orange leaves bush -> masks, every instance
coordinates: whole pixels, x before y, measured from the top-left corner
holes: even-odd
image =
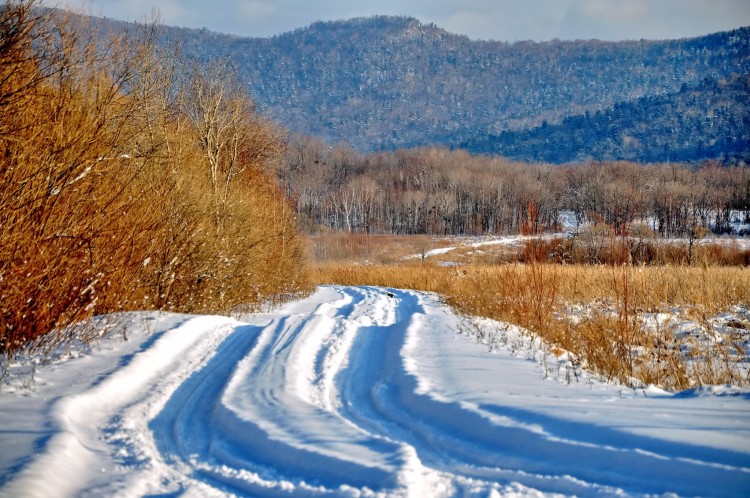
[[[156,25],[146,26],[128,38],[107,38],[71,15],[39,9],[34,0],[6,3],[0,11],[0,273],[0,353],[10,354],[28,345],[49,346],[65,335],[65,327],[93,315],[123,310],[160,308],[178,311],[226,312],[235,304],[261,299],[266,295],[305,286],[303,252],[294,217],[266,169],[278,151],[278,131],[252,114],[236,126],[243,153],[235,159],[243,174],[231,173],[232,185],[221,194],[226,208],[220,221],[215,216],[216,197],[199,132],[188,120],[183,78],[177,76],[177,58],[158,55],[154,45]]]

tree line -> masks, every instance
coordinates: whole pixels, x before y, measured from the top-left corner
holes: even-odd
[[[0,353],[10,354],[34,341],[37,347],[48,347],[67,335],[67,326],[95,315],[130,310],[155,309],[189,312],[226,312],[237,304],[257,301],[270,294],[294,290],[304,285],[304,250],[294,216],[271,172],[283,149],[282,132],[258,114],[227,68],[180,64],[177,50],[157,45],[158,22],[131,26],[130,32],[101,33],[80,17],[43,7],[34,0],[5,2],[0,11],[0,280]]]
[[[561,166],[517,162],[501,157],[472,155],[465,151],[431,147],[361,155],[346,145],[330,147],[313,138],[297,136],[290,138],[278,176],[308,232],[324,228],[357,232],[403,234],[464,235],[535,233],[560,230],[564,214],[569,214],[573,224],[603,224],[619,235],[625,235],[636,223],[663,237],[687,237],[700,227],[718,234],[732,234],[733,221],[750,222],[750,167],[725,167],[707,163],[698,168],[676,163],[646,165],[627,162],[591,162]]]

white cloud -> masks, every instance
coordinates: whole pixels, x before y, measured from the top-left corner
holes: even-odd
[[[573,15],[583,20],[587,23],[595,24],[602,23],[608,24],[613,23],[629,23],[642,22],[648,19],[650,12],[648,0],[631,0],[623,1],[619,0],[615,1],[611,0],[583,0],[572,5],[570,9],[575,13]]]
[[[478,0],[471,0],[460,2],[445,0],[435,3],[441,7],[439,16],[431,15],[424,17],[449,31],[466,35],[474,39],[489,39],[509,41],[526,40],[543,40],[555,37],[565,16],[567,6],[572,0],[528,0],[511,2],[501,1],[497,2]]]
[[[698,36],[724,30],[750,25],[750,3],[745,0],[607,0],[574,0],[569,7],[565,20],[561,28],[560,37],[569,39],[580,38],[597,38],[607,40],[632,39],[665,39]]]
[[[489,38],[488,34],[493,34],[497,26],[486,15],[476,12],[462,10],[454,13],[443,19],[437,22],[440,26],[450,32],[457,33],[477,33],[473,36],[483,38]]]
[[[266,1],[254,0],[245,0],[237,4],[237,8],[239,16],[250,21],[255,22],[268,18],[276,14],[280,10],[276,6]]]

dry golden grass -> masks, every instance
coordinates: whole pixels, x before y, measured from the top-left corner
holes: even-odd
[[[748,305],[750,297],[750,270],[739,267],[673,267],[591,266],[540,264],[474,265],[446,268],[427,263],[414,262],[395,265],[320,265],[313,270],[313,278],[319,284],[368,285],[415,289],[439,293],[451,305],[461,312],[518,324],[536,334],[549,343],[570,352],[581,364],[607,378],[633,385],[635,379],[669,389],[681,389],[702,384],[728,383],[748,385],[750,380],[741,365],[746,356],[742,337],[707,344],[699,338],[675,334],[674,325],[651,331],[640,324],[649,316],[658,312],[676,313],[692,320],[710,331],[709,317],[738,304]]]
[[[685,266],[645,267],[626,267],[538,264],[477,265],[452,267],[444,267],[413,260],[393,265],[321,264],[313,268],[312,273],[317,283],[333,283],[347,285],[374,285],[407,288],[443,293],[460,294],[475,286],[484,290],[478,298],[491,295],[493,302],[500,298],[513,299],[533,289],[543,293],[545,288],[554,287],[556,305],[604,300],[622,300],[626,289],[632,309],[648,309],[666,306],[700,305],[709,310],[723,309],[732,304],[747,303],[750,296],[750,269],[739,267],[689,267]]]

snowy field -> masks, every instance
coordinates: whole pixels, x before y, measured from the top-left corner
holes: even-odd
[[[584,373],[570,382],[563,376],[552,376],[522,349],[499,346],[491,352],[470,333],[478,322],[457,316],[430,294],[365,287],[322,287],[309,298],[242,319],[150,313],[123,315],[103,339],[84,345],[71,341],[45,358],[23,356],[5,369],[0,392],[0,497],[105,496],[346,496],[407,496],[411,497],[576,495],[583,496],[747,496],[750,492],[750,392],[724,386],[671,394],[653,389],[634,390],[600,382]]]

